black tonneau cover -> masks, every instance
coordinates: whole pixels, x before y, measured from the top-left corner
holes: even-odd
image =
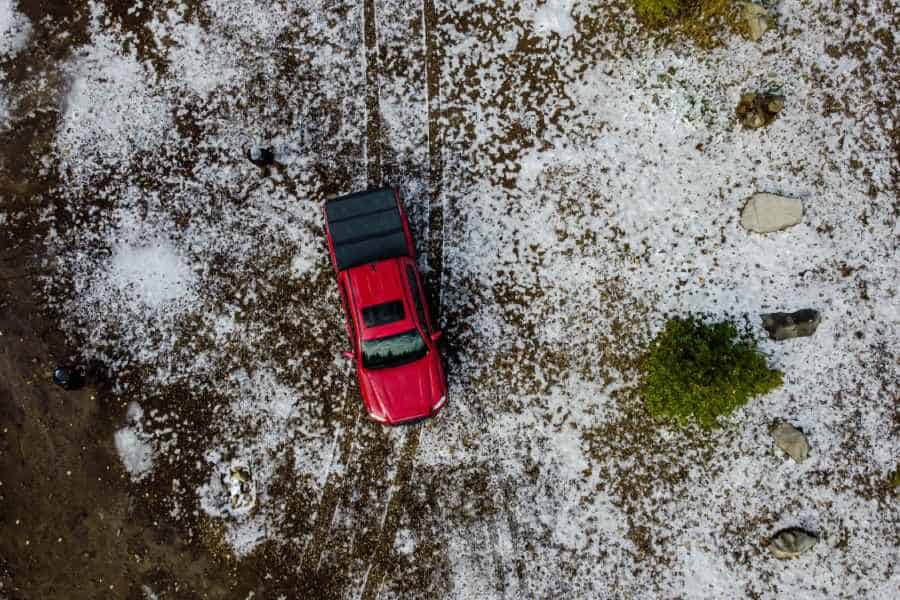
[[[333,246],[338,269],[343,270],[353,267],[385,259],[408,256],[408,249],[396,198],[392,189],[386,188],[379,190],[355,193],[328,201],[325,206],[326,219]]]

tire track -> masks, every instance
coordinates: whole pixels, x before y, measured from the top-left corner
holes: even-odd
[[[380,67],[375,6],[374,0],[364,0],[363,14],[366,60],[366,89],[367,131],[366,160],[367,164],[367,182],[370,187],[378,187],[382,185],[382,134],[379,93],[379,83]]]
[[[335,569],[337,587],[332,591],[344,596],[352,584],[353,573],[345,571],[354,561],[354,556],[370,545],[380,549],[385,528],[373,536],[356,534],[364,530],[379,502],[367,502],[365,498],[381,496],[376,489],[383,483],[380,474],[387,472],[393,451],[384,432],[365,430],[368,425],[363,417],[358,394],[351,392],[347,394],[342,411],[348,426],[340,443],[340,455],[335,468],[330,468],[320,499],[313,536],[304,549],[301,572],[318,575],[322,569]],[[368,187],[380,187],[384,179],[384,149],[379,90],[379,80],[382,74],[374,0],[364,0],[362,13],[366,64],[366,181]],[[402,491],[412,461],[403,459],[408,453],[409,442],[418,445],[418,430],[413,430],[401,455],[401,466],[393,482]],[[385,526],[395,523],[389,516],[397,513],[399,508],[393,495],[385,511]],[[373,569],[373,562],[368,566],[377,576],[366,581],[381,581],[384,569]],[[404,468],[407,472],[406,476],[400,476]],[[375,543],[365,544],[371,538]]]
[[[348,481],[334,469],[332,461],[320,496],[313,536],[307,544],[301,562],[301,572],[318,574],[323,552],[327,546],[326,542],[331,531],[338,505],[343,493],[343,489]],[[352,424],[346,428],[344,437],[340,442],[340,456],[338,462],[341,466],[346,466],[352,457],[354,444],[360,424],[360,414],[357,405],[357,396],[348,390],[345,399],[344,414],[355,414]]]
[[[431,305],[435,309],[433,315],[436,323],[440,323],[442,312],[442,299],[444,244],[444,208],[442,195],[443,171],[442,139],[440,85],[441,66],[443,58],[435,38],[438,30],[438,18],[434,5],[434,0],[423,0],[423,9],[422,13],[425,47],[426,98],[427,107],[429,174],[429,189],[430,193],[428,219],[428,264],[430,268],[427,278]]]
[[[402,513],[408,504],[408,500],[411,490],[409,484],[420,437],[421,425],[413,425],[407,435],[405,443],[402,449],[393,486],[396,490],[390,498],[376,546],[369,561],[369,569],[360,598],[364,600],[375,600],[388,570],[395,562],[392,558],[394,542]]]
[[[332,538],[333,527],[339,506],[350,496],[351,487],[357,483],[347,471],[347,466],[359,456],[354,453],[360,430],[364,426],[358,394],[348,391],[343,410],[343,415],[353,415],[352,424],[346,430],[345,436],[340,445],[340,473],[330,467],[319,503],[313,537],[307,544],[303,554],[301,572],[319,574],[325,548],[333,549],[334,545]],[[366,137],[365,154],[367,187],[382,186],[382,133],[378,87],[380,68],[374,0],[364,0],[362,13],[366,66]],[[371,458],[372,448],[367,447],[359,451],[362,455]],[[369,446],[363,438],[359,443]]]

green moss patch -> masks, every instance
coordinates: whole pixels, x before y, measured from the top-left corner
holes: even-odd
[[[739,5],[732,0],[632,0],[635,12],[640,22],[649,29],[656,30],[666,29],[676,34],[689,38],[702,48],[709,48],[719,45],[723,34],[729,32],[743,33],[745,28],[740,19]]]
[[[646,24],[653,26],[664,26],[671,23],[684,13],[688,3],[684,0],[634,0],[634,6],[637,16]]]
[[[641,362],[643,378],[641,392],[650,413],[657,418],[668,419],[684,425],[693,417],[704,429],[717,426],[717,417],[729,414],[754,396],[766,393],[782,384],[782,372],[771,369],[751,338],[739,336],[736,326],[730,322],[707,324],[692,316],[687,318],[673,318],[668,321],[664,329],[655,339]]]

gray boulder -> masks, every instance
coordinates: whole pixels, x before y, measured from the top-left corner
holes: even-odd
[[[793,527],[781,530],[774,535],[770,541],[769,546],[770,551],[776,558],[783,559],[791,559],[796,557],[812,548],[818,541],[817,535],[801,528]]]
[[[803,208],[801,200],[768,193],[756,193],[747,200],[741,212],[741,225],[746,229],[759,233],[768,233],[788,228],[801,222],[803,214]]]
[[[803,309],[792,313],[771,313],[761,314],[762,324],[768,333],[770,338],[779,341],[792,338],[810,336],[814,334],[821,320],[820,312],[812,309]]]
[[[802,431],[787,422],[779,422],[770,432],[776,445],[798,463],[801,463],[807,459],[809,453],[810,447],[806,438]]]

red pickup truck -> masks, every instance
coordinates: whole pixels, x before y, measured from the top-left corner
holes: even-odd
[[[396,424],[434,416],[447,401],[446,379],[437,342],[441,334],[433,325],[424,295],[421,276],[416,265],[414,244],[405,210],[397,189],[383,188],[378,190],[356,193],[329,200],[324,205],[327,240],[332,263],[336,273],[352,351],[343,353],[354,361],[364,404],[370,418],[380,423]]]

